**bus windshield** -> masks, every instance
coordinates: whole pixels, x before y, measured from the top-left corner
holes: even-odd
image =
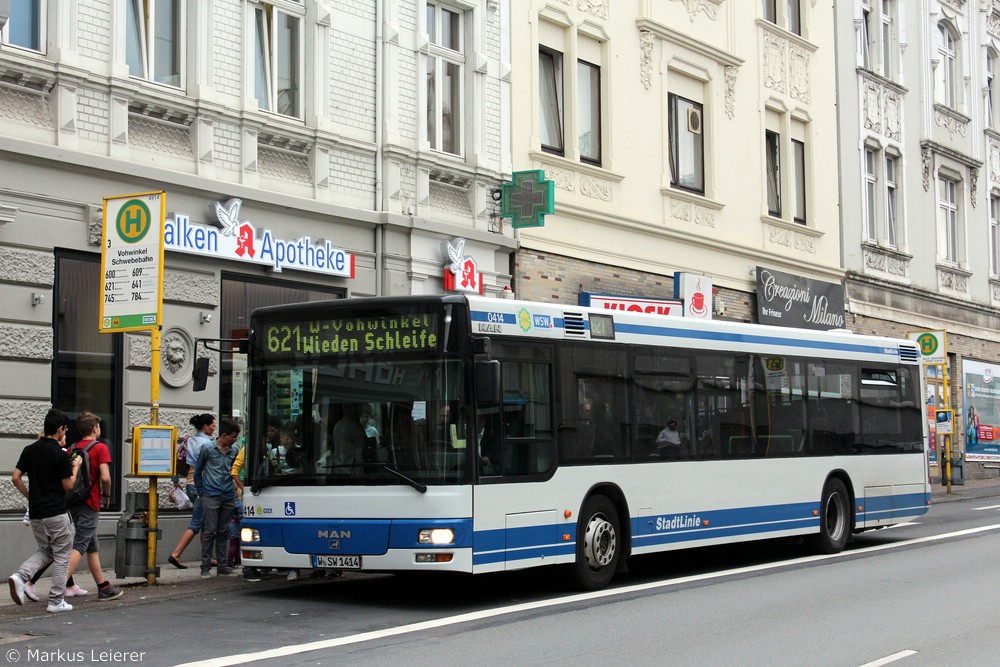
[[[344,367],[282,367],[262,371],[260,380],[263,391],[257,403],[266,407],[262,443],[247,442],[248,481],[254,486],[285,485],[396,484],[414,481],[425,484],[459,483],[465,480],[467,416],[460,406],[463,392],[462,367],[458,359],[435,358],[364,364],[351,363]]]
[[[466,446],[469,421],[469,394],[463,374],[463,360],[451,304],[407,305],[374,303],[364,308],[334,304],[327,310],[307,308],[265,309],[256,316],[252,327],[249,364],[249,416],[251,421],[246,454],[247,483],[253,488],[275,485],[354,485],[409,484],[417,488],[427,484],[455,484],[469,481],[471,472]]]

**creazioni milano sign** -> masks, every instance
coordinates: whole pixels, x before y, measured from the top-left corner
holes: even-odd
[[[192,223],[186,214],[173,213],[166,219],[164,227],[164,246],[166,250],[270,266],[277,273],[287,268],[350,278],[355,278],[355,255],[334,247],[327,241],[313,243],[308,236],[291,241],[275,238],[269,229],[256,227],[249,222],[239,220],[240,199],[232,199],[224,204],[215,203],[215,211],[221,227]]]

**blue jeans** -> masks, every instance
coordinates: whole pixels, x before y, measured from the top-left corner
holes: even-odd
[[[202,536],[202,556],[201,569],[203,573],[211,570],[211,561],[214,554],[219,570],[230,566],[228,559],[229,525],[234,513],[235,507],[234,499],[225,499],[215,496],[203,496],[201,500],[204,516],[204,528]]]
[[[189,484],[185,487],[185,491],[192,503],[192,516],[188,528],[196,534],[202,531],[204,524],[204,519],[202,503],[197,491],[193,484]]]

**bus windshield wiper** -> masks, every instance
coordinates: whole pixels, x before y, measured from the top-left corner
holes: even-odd
[[[384,463],[381,467],[388,472],[402,479],[420,493],[426,493],[427,489],[427,485],[413,479],[396,469]]]

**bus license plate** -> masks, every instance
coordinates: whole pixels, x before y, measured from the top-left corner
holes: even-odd
[[[361,569],[362,563],[361,555],[346,556],[342,555],[312,555],[313,567],[318,568],[353,569]]]

